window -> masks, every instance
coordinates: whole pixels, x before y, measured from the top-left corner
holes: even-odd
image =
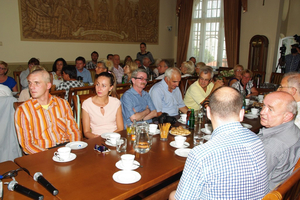
[[[203,62],[210,66],[216,68],[220,66],[227,67],[226,51],[224,31],[223,6],[223,2],[220,0],[194,0],[194,5],[192,17],[191,30],[189,43],[188,54],[188,58],[192,56],[196,58],[197,62]]]

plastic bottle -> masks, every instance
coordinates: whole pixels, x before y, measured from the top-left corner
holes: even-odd
[[[195,119],[194,113],[194,109],[191,109],[191,113],[189,119],[189,129],[193,129],[192,130],[194,129]]]

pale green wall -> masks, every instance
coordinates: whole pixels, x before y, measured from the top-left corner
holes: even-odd
[[[135,58],[136,54],[139,50],[139,44],[122,44],[102,43],[52,42],[43,42],[21,41],[20,36],[19,11],[18,4],[18,0],[0,0],[0,44],[3,43],[0,47],[0,60],[3,60],[9,63],[23,63],[28,61],[32,57],[36,57],[42,62],[53,62],[56,58],[61,57],[68,61],[73,61],[78,56],[83,56],[88,60],[90,60],[90,53],[94,50],[98,52],[101,58],[105,58],[108,53],[118,53],[123,61],[126,55],[129,55]],[[176,0],[160,0],[159,25],[159,43],[156,45],[147,45],[147,50],[151,52],[155,58],[174,58],[175,53],[174,42],[175,38],[176,16],[175,10]],[[170,25],[174,26],[173,27],[172,31],[168,31],[166,27]]]

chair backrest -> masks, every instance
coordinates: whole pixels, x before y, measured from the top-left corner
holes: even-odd
[[[182,78],[179,84],[179,88],[181,92],[182,96],[183,99],[184,97],[186,92],[190,85],[195,82],[198,78],[197,76],[190,76],[192,77],[188,77]]]
[[[118,84],[116,85],[116,89],[117,91],[123,89],[130,89],[131,85],[131,83],[126,83],[124,84]]]
[[[294,170],[290,177],[287,178],[283,183],[273,190],[266,195],[263,199],[264,200],[272,200],[295,199],[300,199],[300,158],[295,166]]]
[[[280,84],[282,79],[284,75],[283,73],[278,73],[272,72],[270,79],[270,81],[268,82],[276,84]]]
[[[256,80],[256,79],[259,75],[261,77],[260,82],[260,83],[264,83],[265,81],[265,76],[266,72],[258,71],[252,71],[253,75],[252,78],[252,80]]]
[[[20,80],[20,75],[22,71],[14,71],[13,73],[15,81],[17,82],[18,91],[19,93],[22,89],[21,83]]]
[[[54,91],[50,91],[50,93],[52,96],[56,96],[61,98],[64,99],[65,98],[66,90],[56,90]]]
[[[96,74],[95,69],[88,69],[90,72],[92,79],[93,82],[95,82],[95,76]]]
[[[71,106],[72,99],[72,96],[75,95],[91,94],[95,94],[96,93],[95,90],[95,86],[93,85],[91,86],[80,87],[70,88],[68,96],[68,101]]]
[[[75,95],[71,98],[73,98],[74,111],[73,114],[76,120],[76,122],[78,126],[79,130],[81,130],[81,131],[84,137],[83,131],[82,120],[82,114],[81,110],[82,104],[84,101],[85,100],[89,98],[90,97],[94,96],[94,94],[90,93],[92,94]]]

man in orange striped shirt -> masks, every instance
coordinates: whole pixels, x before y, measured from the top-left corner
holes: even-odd
[[[30,154],[37,153],[66,142],[78,141],[81,140],[81,134],[73,117],[71,108],[67,101],[65,100],[49,94],[49,89],[51,88],[50,75],[46,70],[40,69],[32,72],[28,77],[29,90],[32,98],[18,107],[15,113],[15,126],[17,131],[19,142],[25,153]]]

